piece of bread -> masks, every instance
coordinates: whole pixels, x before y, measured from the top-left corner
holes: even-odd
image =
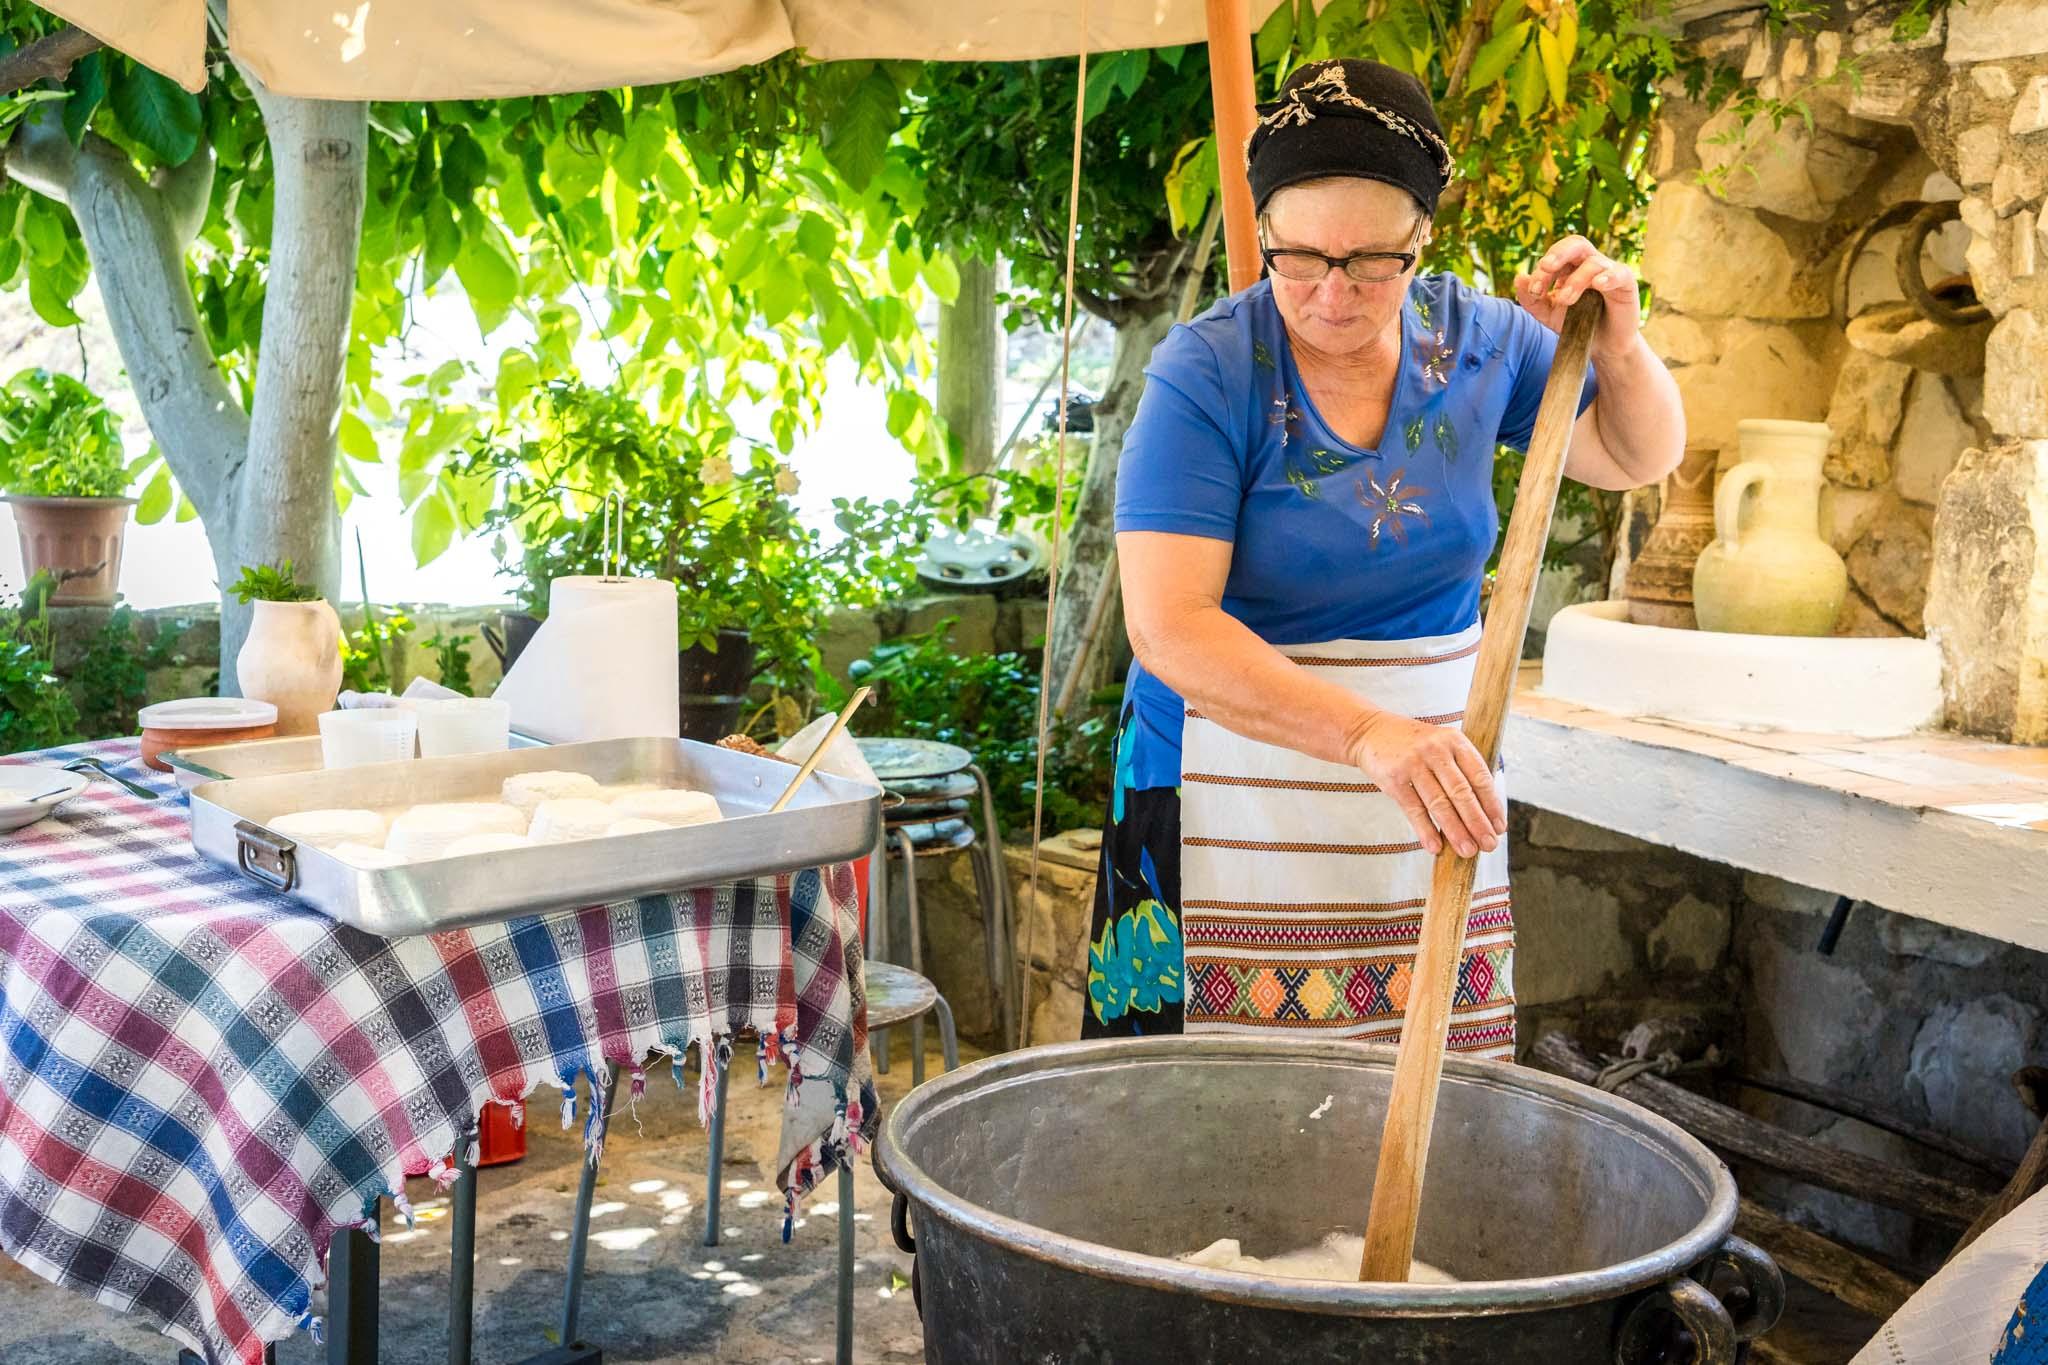
[[[365,870],[383,870],[402,866],[404,860],[385,849],[354,842],[344,842],[328,851],[337,859],[353,867]]]
[[[540,804],[547,800],[571,798],[597,799],[602,789],[595,779],[583,773],[559,771],[538,771],[511,775],[503,781],[501,793],[502,800],[531,820]]]
[[[717,802],[709,793],[690,790],[661,790],[621,798],[610,803],[616,819],[637,818],[654,820],[675,827],[713,822],[724,818]]]
[[[674,827],[660,821],[637,817],[616,819],[604,830],[607,837],[653,832],[662,832]]]
[[[269,829],[286,838],[330,851],[344,843],[353,843],[373,848],[380,848],[386,842],[387,828],[385,818],[373,811],[362,809],[320,809],[277,816],[266,822]]]
[[[524,834],[528,823],[520,811],[508,804],[488,803],[445,803],[416,806],[395,819],[384,846],[407,861],[422,861],[446,856],[451,845],[464,838],[485,833]]]
[[[534,841],[523,835],[504,833],[487,833],[466,836],[455,841],[447,847],[444,856],[453,857],[494,853],[532,847]]]
[[[604,837],[608,829],[619,817],[615,809],[605,802],[582,798],[562,798],[543,801],[535,812],[530,834],[534,843],[557,843]]]

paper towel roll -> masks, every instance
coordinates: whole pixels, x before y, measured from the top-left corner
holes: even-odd
[[[493,695],[511,703],[513,729],[551,743],[654,736],[674,738],[679,735],[679,704],[677,594],[673,583],[666,580],[577,576],[554,579],[550,587],[550,612]]]

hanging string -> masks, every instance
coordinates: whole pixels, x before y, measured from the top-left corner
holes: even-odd
[[[1027,987],[1037,920],[1046,762],[1050,722],[1052,648],[1062,566],[1063,518],[1075,291],[1074,286],[1089,33],[1088,0],[1080,0],[1078,53],[1067,229],[1065,244],[1062,339],[1054,487],[1053,530],[1049,560],[1047,622],[1040,678],[1029,890],[1022,959],[1018,973],[1020,986]],[[1019,989],[1018,1010],[1020,1047],[1030,1045],[1031,1015],[1027,991]]]

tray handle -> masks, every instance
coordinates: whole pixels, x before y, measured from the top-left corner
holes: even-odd
[[[282,838],[245,819],[236,823],[237,864],[241,872],[250,879],[280,892],[291,892],[297,883],[296,845],[294,841]]]

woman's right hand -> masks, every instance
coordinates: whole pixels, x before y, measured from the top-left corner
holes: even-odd
[[[1349,747],[1350,760],[1401,807],[1428,853],[1438,854],[1446,838],[1458,855],[1469,858],[1494,849],[1507,829],[1505,808],[1482,757],[1459,728],[1426,723],[1383,710],[1369,713],[1356,728]]]

